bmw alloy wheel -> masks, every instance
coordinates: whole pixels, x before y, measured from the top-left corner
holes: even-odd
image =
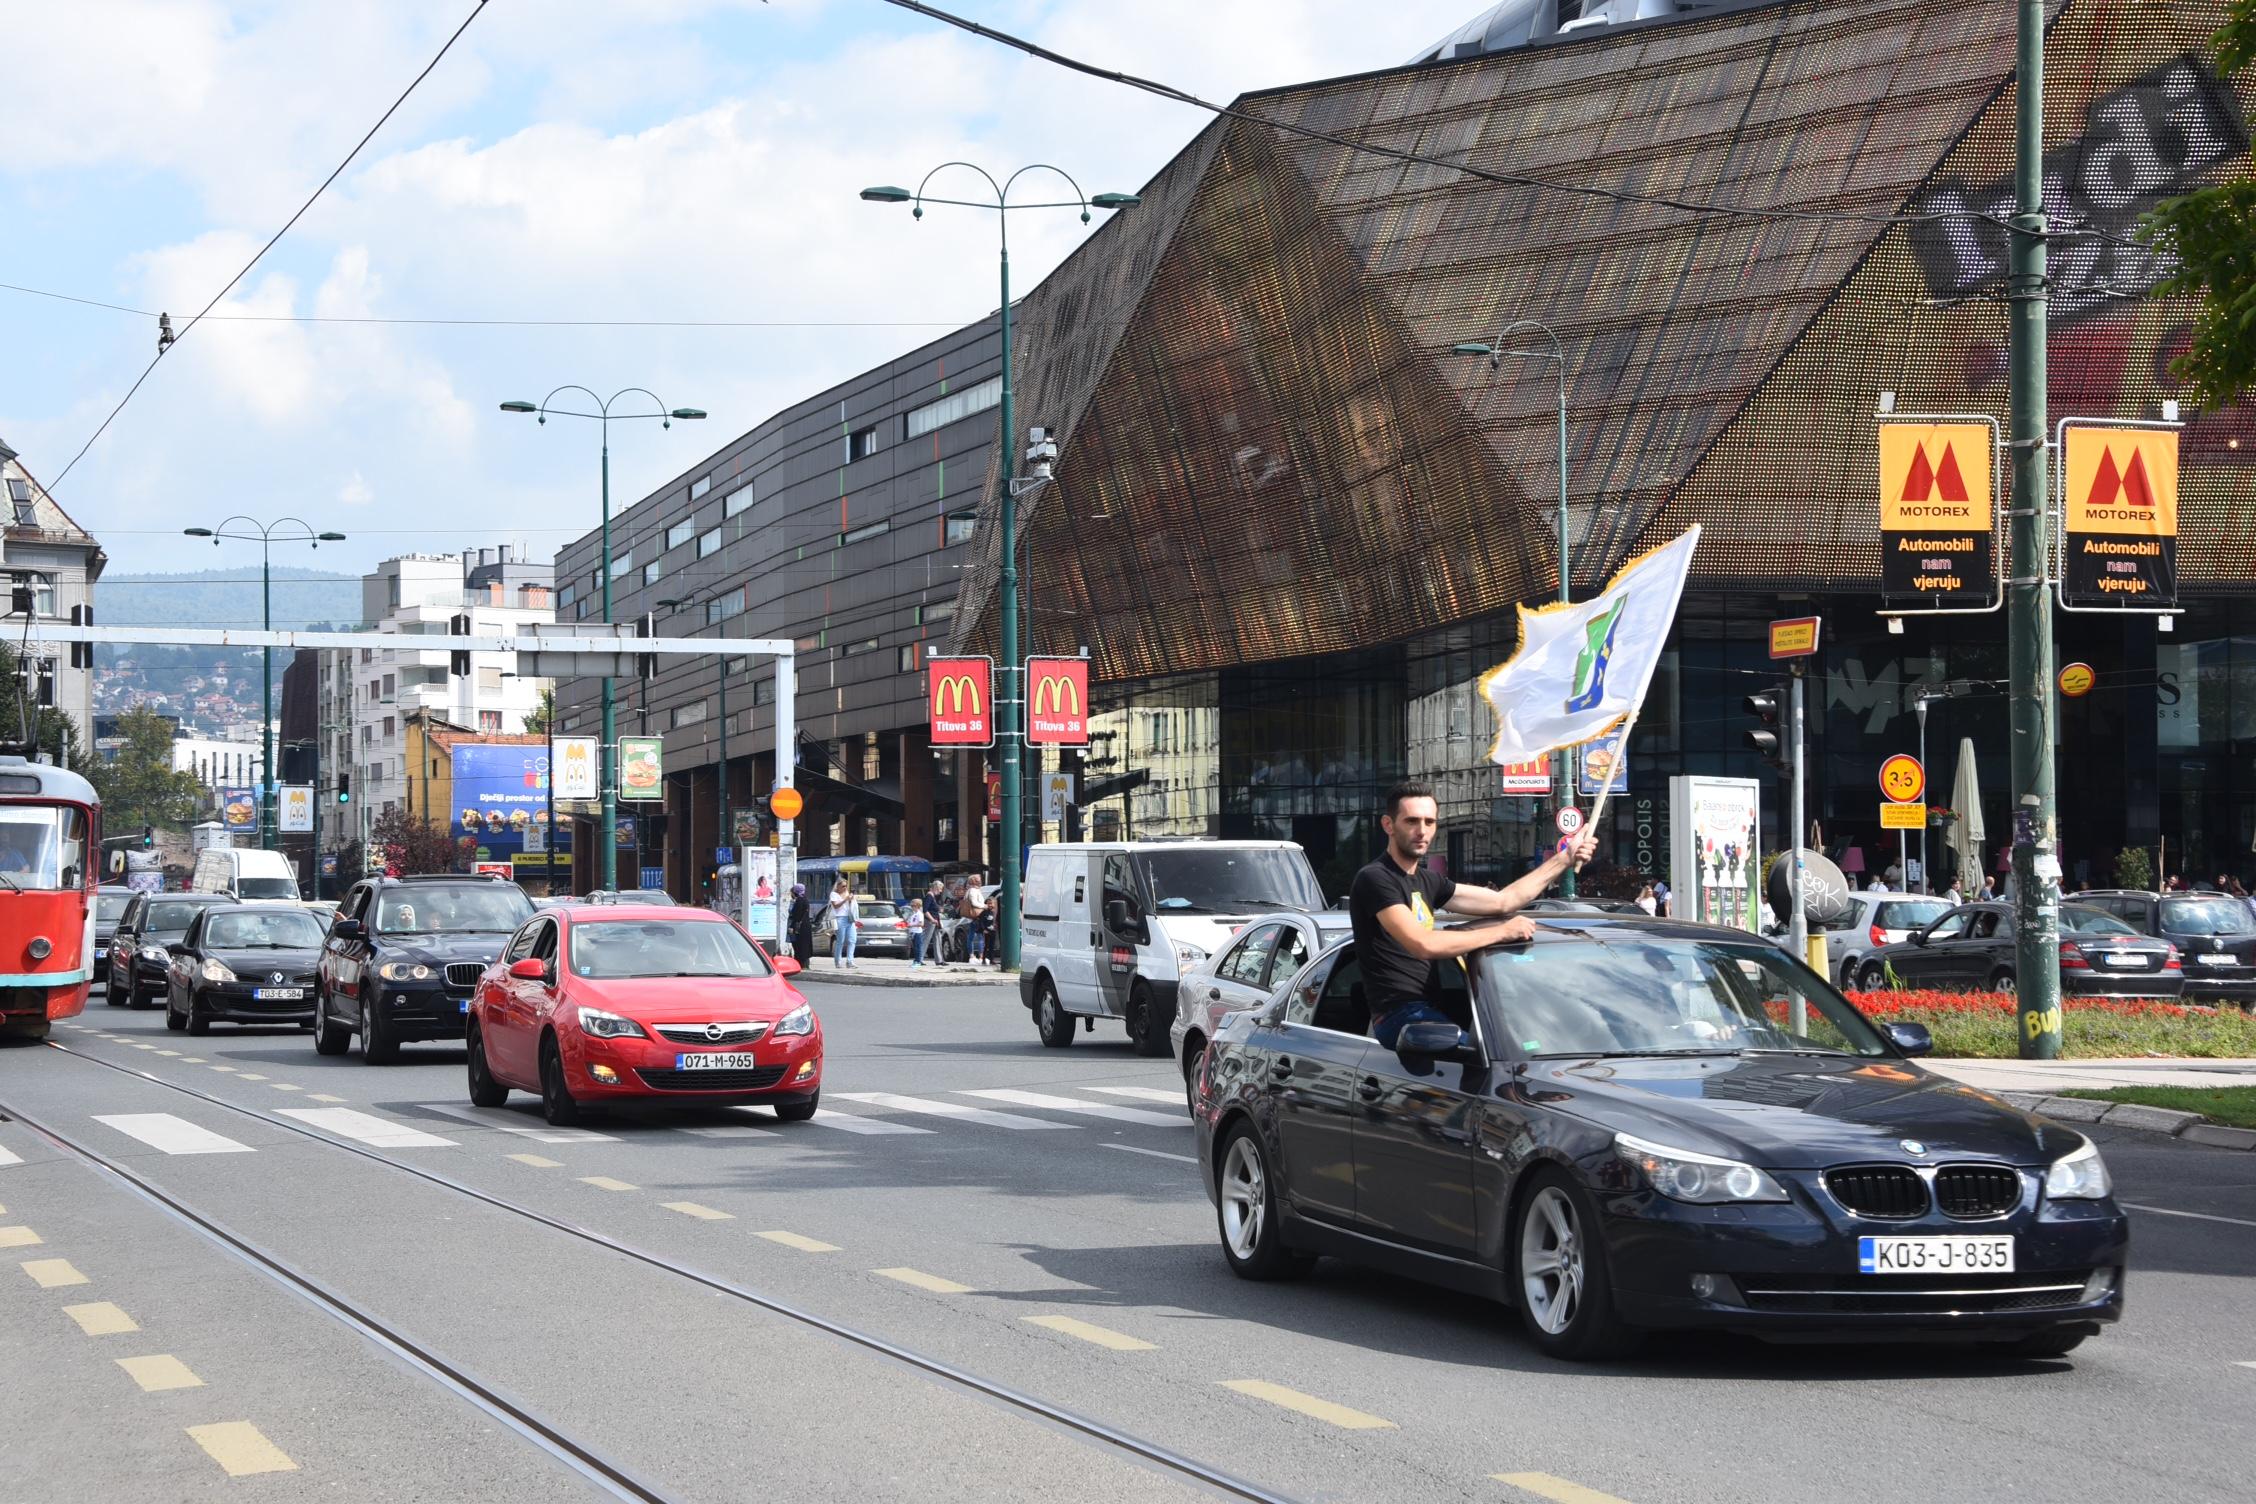
[[[1573,1202],[1559,1186],[1544,1185],[1531,1200],[1521,1221],[1519,1268],[1527,1312],[1544,1333],[1556,1337],[1564,1334],[1582,1307],[1588,1268],[1583,1231]]]

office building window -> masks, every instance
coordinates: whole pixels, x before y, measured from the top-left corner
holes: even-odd
[[[478,714],[479,730],[483,733],[500,733],[502,729],[502,712],[498,710],[480,710]]]
[[[619,578],[633,567],[633,554],[631,549],[613,557],[611,564],[611,576],[614,580]]]
[[[712,479],[710,473],[698,478],[692,483],[689,494],[692,501],[702,498],[710,491]]]
[[[839,542],[841,546],[856,543],[884,535],[890,531],[890,519],[882,519],[845,531],[840,535]]]
[[[952,513],[945,518],[944,546],[951,546],[971,541],[976,531],[976,517],[969,513]]]
[[[999,375],[910,411],[905,416],[905,434],[911,439],[924,435],[963,418],[998,406],[1001,398],[1001,381]]]
[[[385,674],[380,681],[380,694],[388,698],[396,694],[396,676],[392,674]]]
[[[943,622],[953,618],[956,608],[956,601],[949,600],[922,605],[917,609],[916,620],[919,625]]]
[[[577,599],[577,586],[567,584],[559,593],[557,602],[560,609],[571,606]]]
[[[721,598],[716,597],[705,601],[705,619],[707,625],[715,625],[724,619],[723,602]]]
[[[670,527],[666,534],[665,547],[670,550],[687,542],[695,534],[695,518],[685,518]]]
[[[854,431],[848,436],[848,462],[857,461],[868,457],[876,451],[877,429],[872,426]]]
[[[724,499],[724,518],[732,518],[750,507],[755,500],[753,485],[747,484],[731,493]]]
[[[723,541],[721,529],[716,527],[700,536],[697,545],[697,557],[701,559],[708,557],[719,550]]]
[[[591,602],[582,599],[575,606],[575,620],[585,620],[589,614]]]
[[[752,692],[754,706],[773,705],[775,698],[775,680],[771,677],[754,682]]]
[[[701,723],[707,718],[710,703],[704,699],[674,708],[671,718],[671,726],[677,729]]]
[[[502,687],[502,670],[497,667],[479,667],[476,671],[478,691],[482,694],[500,694]]]
[[[660,561],[654,560],[644,566],[642,573],[642,583],[646,586],[653,585],[661,578],[663,571]]]
[[[897,650],[897,671],[905,674],[915,672],[919,666],[920,644],[908,644]]]
[[[876,650],[879,645],[879,638],[873,637],[853,642],[847,645],[842,649],[842,656],[852,656],[869,652]]]

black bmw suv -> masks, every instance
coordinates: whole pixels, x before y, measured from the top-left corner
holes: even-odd
[[[357,1032],[366,1061],[384,1064],[395,1059],[401,1042],[463,1038],[469,1001],[487,964],[497,958],[512,932],[534,911],[530,900],[516,884],[487,876],[369,877],[354,885],[339,906],[321,953],[315,992],[315,1046],[322,1055],[343,1054]]]

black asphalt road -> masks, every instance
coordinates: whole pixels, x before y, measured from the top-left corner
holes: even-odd
[[[612,1116],[571,1134],[548,1130],[524,1097],[493,1113],[467,1107],[459,1048],[412,1046],[395,1068],[319,1058],[297,1030],[167,1035],[158,1013],[95,1008],[51,1048],[0,1051],[0,1102],[88,1144],[677,1499],[1188,1499],[1199,1491],[1180,1476],[909,1365],[335,1146],[358,1134],[367,1148],[1028,1395],[1295,1499],[1667,1500],[2246,1499],[2256,1387],[2256,1157],[2128,1133],[2102,1135],[2122,1200],[2138,1207],[2130,1318],[2062,1362],[2010,1363],[1951,1348],[1774,1348],[1736,1340],[1664,1338],[1624,1365],[1562,1366],[1533,1352],[1507,1311],[1330,1261],[1299,1285],[1245,1285],[1223,1266],[1170,1062],[1137,1059],[1114,1030],[1045,1051],[1010,989],[885,990],[830,983],[813,992],[831,1049],[823,1113],[801,1126],[756,1111]],[[0,1499],[423,1498],[604,1497],[565,1465],[139,1196],[10,1121],[0,1128],[0,1312],[0,1376],[16,1419],[0,1452]]]

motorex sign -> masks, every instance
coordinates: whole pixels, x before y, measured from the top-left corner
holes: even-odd
[[[545,829],[547,814],[547,749],[543,744],[509,745],[458,743],[452,751],[453,835],[485,850],[482,859],[505,860],[524,849],[524,835],[529,828]]]

